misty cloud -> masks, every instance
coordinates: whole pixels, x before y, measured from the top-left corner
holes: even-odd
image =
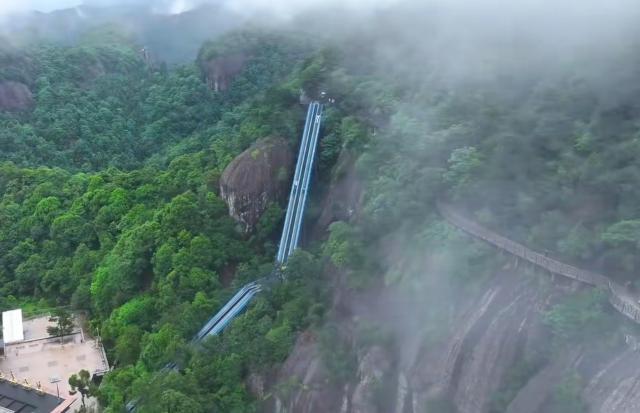
[[[12,13],[23,12],[35,10],[45,12],[63,8],[73,7],[82,3],[82,0],[2,0],[0,3],[0,15],[4,15]]]
[[[275,0],[271,1],[259,0],[83,0],[3,0],[0,4],[0,16],[18,12],[37,11],[47,12],[82,5],[97,6],[104,7],[118,5],[144,5],[148,6],[158,13],[176,14],[188,11],[205,3],[213,3],[220,4],[234,11],[250,15],[266,13],[283,17],[290,17],[296,14],[320,7],[340,7],[349,10],[369,10],[390,5],[399,1],[397,0],[345,0],[341,1],[333,0],[304,0],[300,1],[292,0]]]
[[[276,15],[282,17],[290,17],[315,9],[320,9],[339,8],[348,11],[370,11],[390,6],[401,2],[401,0],[304,0],[300,1],[292,0],[275,0],[271,1],[257,0],[228,0],[224,4],[235,11],[253,14],[264,12]]]
[[[568,13],[588,17],[601,19],[601,24],[607,24],[607,19],[623,13],[637,12],[640,6],[636,0],[611,0],[606,2],[595,0],[522,0],[515,2],[500,0],[481,0],[477,1],[457,0],[102,0],[3,0],[0,4],[0,13],[29,10],[50,11],[75,6],[81,4],[96,6],[131,5],[133,4],[146,5],[172,12],[179,12],[188,10],[204,3],[222,4],[229,8],[249,13],[268,12],[284,15],[291,15],[312,9],[323,8],[338,8],[357,11],[373,10],[399,4],[412,4],[443,9],[462,10],[483,15],[492,15],[497,19],[503,15],[524,16],[553,20]]]
[[[145,6],[159,14],[178,14],[207,3],[214,3],[227,9],[239,23],[241,15],[258,23],[280,28],[286,21],[294,27],[326,38],[357,35],[367,39],[366,46],[378,49],[378,55],[385,61],[407,70],[423,67],[441,67],[440,72],[451,78],[494,77],[496,67],[508,73],[546,69],[548,62],[574,61],[582,55],[590,55],[590,60],[613,51],[628,49],[638,30],[636,22],[640,20],[640,2],[636,0],[522,0],[515,2],[500,0],[214,0],[15,0],[0,1],[0,15],[29,9],[48,10],[73,6],[79,3],[91,6]]]

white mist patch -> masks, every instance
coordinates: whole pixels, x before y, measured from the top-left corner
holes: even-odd
[[[372,11],[403,2],[403,0],[272,0],[268,1],[262,0],[228,0],[224,2],[224,6],[230,10],[242,14],[258,15],[264,13],[284,18],[290,18],[300,13],[315,9],[324,9],[336,7],[341,9],[353,11]]]
[[[168,10],[169,14],[178,14],[191,10],[194,6],[191,1],[185,0],[177,0],[173,2]]]
[[[211,0],[156,0],[154,1],[149,1],[149,5],[152,5],[152,12],[159,14],[172,15],[176,15],[188,12],[204,4],[215,3],[215,1]]]
[[[65,8],[74,7],[82,4],[82,0],[0,0],[0,16],[15,13],[27,12],[35,10],[45,12]]]
[[[87,14],[79,7],[76,7],[75,9],[76,13],[79,18],[85,19],[87,18]]]

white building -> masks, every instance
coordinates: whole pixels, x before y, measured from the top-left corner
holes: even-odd
[[[7,311],[2,313],[2,317],[3,339],[5,345],[8,344],[24,341],[24,334],[22,314],[22,310],[20,308],[15,310]]]

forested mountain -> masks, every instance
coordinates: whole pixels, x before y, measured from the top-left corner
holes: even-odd
[[[6,112],[2,114],[2,145],[4,158],[22,166],[59,166],[67,169],[89,171],[111,166],[123,169],[131,169],[141,165],[152,156],[156,163],[162,164],[187,150],[194,151],[204,147],[203,134],[209,137],[222,132],[218,128],[231,126],[218,123],[223,115],[233,107],[225,102],[241,103],[246,98],[258,95],[287,69],[293,59],[300,55],[300,46],[293,46],[285,51],[286,45],[279,45],[275,39],[253,39],[256,35],[247,35],[245,47],[235,42],[239,50],[250,49],[253,58],[248,70],[256,74],[242,74],[223,100],[211,92],[202,80],[205,75],[192,65],[169,72],[148,66],[134,44],[122,43],[122,39],[96,41],[91,36],[76,47],[37,46],[26,50],[6,50],[3,56],[4,64],[0,77],[2,84],[17,82],[27,85],[33,97],[35,107],[33,111]],[[245,139],[242,144],[225,138],[225,145],[236,145],[240,148],[250,142]],[[270,66],[263,65],[268,53]]]
[[[42,43],[53,43],[71,46],[82,40],[89,33],[93,33],[93,37],[99,37],[109,32],[117,32],[135,40],[140,48],[145,48],[149,56],[158,63],[163,62],[171,66],[182,64],[194,59],[203,41],[216,37],[242,25],[247,18],[220,5],[205,3],[191,10],[181,13],[173,13],[158,6],[157,2],[134,2],[124,1],[116,5],[106,3],[86,2],[76,7],[54,11],[49,13],[37,12],[26,13],[3,21],[0,27],[0,35],[9,42],[21,46]]]
[[[301,41],[275,33],[243,32],[204,46],[200,62],[169,72],[148,65],[135,46],[120,39],[87,40],[74,47],[37,46],[24,50],[6,49],[1,83],[18,82],[33,92],[33,106],[2,112],[2,171],[3,257],[1,307],[45,308],[60,305],[91,311],[111,358],[119,368],[113,378],[107,378],[101,398],[116,412],[133,394],[129,386],[147,382],[150,374],[179,354],[186,364],[191,357],[185,343],[239,283],[270,272],[282,210],[275,204],[248,239],[240,232],[218,194],[218,181],[224,167],[245,148],[261,137],[284,136],[293,146],[303,119],[303,107],[298,104],[301,73],[311,70],[313,49],[303,50]],[[246,347],[243,361],[223,350],[201,367],[209,369],[229,363],[268,365],[285,357],[295,331],[318,318],[319,285],[295,280],[314,267],[314,258],[301,253],[287,269],[291,282],[274,289],[273,296],[255,308],[259,327],[249,320],[239,334],[254,345]],[[243,53],[248,57],[226,91],[216,94],[207,87],[205,62],[230,53]],[[242,385],[242,373],[229,367],[231,394],[212,394],[205,400],[225,410],[243,408],[253,403]]]
[[[66,305],[88,313],[94,332],[101,335],[115,369],[106,376],[96,395],[107,412],[122,412],[127,401],[139,400],[139,412],[300,412],[523,413],[633,412],[639,397],[628,389],[640,383],[640,370],[618,367],[640,365],[640,355],[629,346],[640,331],[607,304],[605,292],[554,278],[521,264],[452,228],[437,212],[437,200],[447,200],[478,223],[541,252],[610,277],[635,293],[640,235],[636,158],[640,130],[638,34],[629,12],[615,27],[590,28],[590,15],[559,14],[574,19],[575,33],[567,34],[562,19],[544,17],[544,25],[534,27],[527,13],[504,12],[511,22],[499,24],[476,8],[436,13],[420,4],[364,16],[329,10],[293,21],[286,29],[244,28],[198,44],[192,61],[169,69],[143,54],[140,39],[112,30],[77,33],[70,45],[35,42],[0,49],[0,310],[21,306],[30,312]],[[283,270],[283,281],[272,285],[222,333],[197,348],[188,344],[195,331],[243,284],[271,273],[285,205],[273,199],[249,232],[232,218],[220,192],[220,179],[229,163],[260,157],[258,141],[276,138],[296,151],[303,126],[306,100],[325,96],[327,105],[302,245]],[[334,13],[340,14],[340,24],[326,28]],[[159,372],[169,361],[178,364],[175,370]],[[165,37],[152,35],[153,40],[165,46]],[[586,37],[585,26],[599,36]]]

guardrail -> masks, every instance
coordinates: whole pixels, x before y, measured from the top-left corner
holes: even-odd
[[[525,246],[500,235],[469,219],[458,211],[455,207],[442,201],[437,201],[437,208],[442,217],[451,224],[467,233],[511,254],[529,262],[552,273],[596,287],[606,289],[609,293],[609,301],[615,309],[636,323],[640,324],[640,304],[635,296],[624,287],[616,283],[603,275],[584,270],[562,262],[530,249]]]

